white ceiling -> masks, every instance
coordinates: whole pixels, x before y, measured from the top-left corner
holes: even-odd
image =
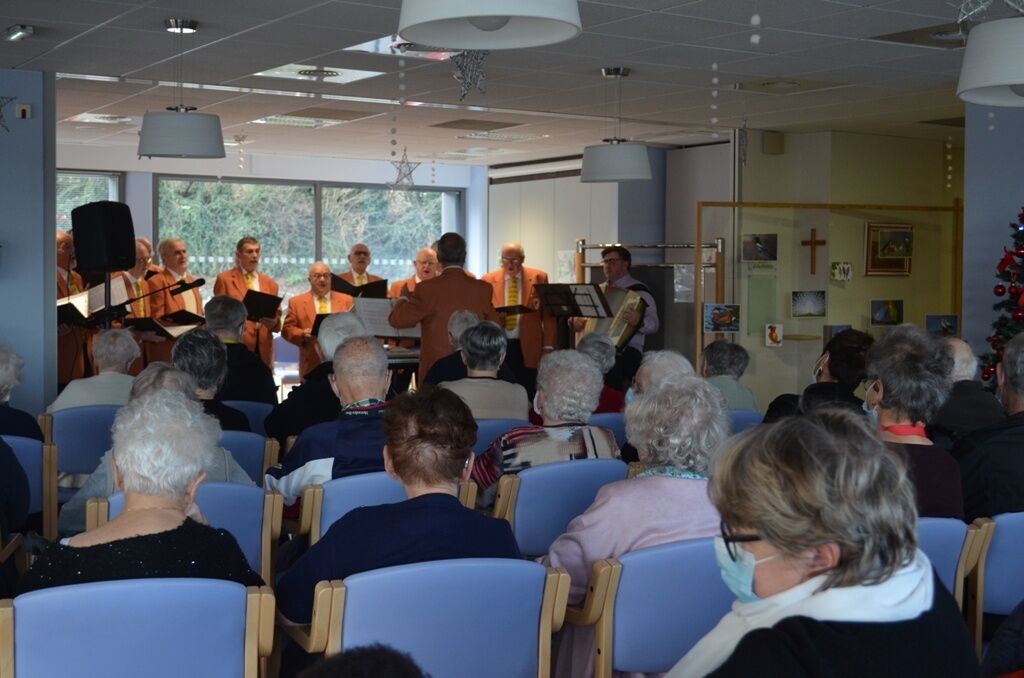
[[[397,128],[397,148],[408,147],[410,158],[493,164],[577,154],[613,132],[614,86],[600,76],[601,66],[628,65],[634,72],[622,85],[623,136],[671,145],[709,141],[713,130],[743,127],[792,131],[844,130],[927,138],[963,138],[960,128],[922,123],[964,115],[954,91],[963,51],[871,40],[876,36],[954,22],[958,13],[955,1],[935,0],[580,0],[585,33],[573,41],[536,49],[492,52],[485,62],[487,94],[472,92],[461,102],[452,64],[406,58],[403,70],[398,57],[341,51],[346,47],[396,32],[401,0],[5,0],[0,6],[0,29],[13,24],[32,24],[36,33],[22,42],[0,42],[0,67],[117,77],[113,83],[61,77],[57,80],[59,142],[135,146],[138,126],[71,122],[69,117],[84,113],[135,116],[176,103],[175,88],[157,83],[176,80],[180,64],[186,83],[227,86],[224,90],[186,89],[185,103],[220,116],[227,141],[239,134],[247,136],[246,152],[307,154],[386,159],[393,150],[391,128]],[[375,70],[385,75],[341,85],[258,77],[253,73],[290,63]],[[313,106],[364,111],[371,117],[322,129],[299,129],[253,124],[252,120]],[[548,136],[527,142],[458,139],[468,132],[430,126],[467,117],[515,124],[501,132]],[[770,94],[736,91],[733,84],[782,78],[834,83],[831,89],[791,94]],[[162,30],[164,18],[187,17],[200,22],[199,34],[184,38],[185,58],[178,60],[178,37]],[[988,20],[1010,12],[997,2]],[[252,93],[231,88],[274,89],[278,94]],[[424,106],[387,104],[401,97]],[[385,103],[352,101],[345,97],[380,99]],[[749,20],[757,12],[762,26],[753,29]],[[458,154],[475,148],[476,157]],[[749,41],[756,31],[760,44]]]

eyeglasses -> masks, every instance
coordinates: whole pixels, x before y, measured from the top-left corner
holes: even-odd
[[[521,257],[501,257],[501,261],[505,263],[522,263],[525,259]]]
[[[623,261],[623,259],[619,258],[607,258],[602,260],[602,264],[604,264],[605,265]]]
[[[363,256],[368,257],[370,256],[370,252],[366,251],[355,251],[357,252],[352,252],[352,256]]]
[[[317,278],[315,279],[324,278],[328,278],[332,275],[329,273],[314,273],[310,274],[311,279],[312,278]]]
[[[754,542],[763,540],[761,536],[754,534],[740,535],[732,534],[726,522],[721,520],[720,527],[720,531],[722,539],[725,544],[727,552],[733,562],[737,562],[738,558],[738,547],[734,544],[742,542]]]

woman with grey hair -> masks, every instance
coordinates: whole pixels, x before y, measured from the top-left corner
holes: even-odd
[[[35,417],[26,412],[11,406],[9,402],[12,390],[21,382],[22,375],[21,370],[24,364],[22,358],[10,347],[0,344],[0,435],[5,435],[26,437],[42,441],[44,437]]]
[[[227,351],[222,341],[214,334],[204,329],[195,329],[184,335],[176,341],[172,351],[172,361],[174,366],[192,377],[196,383],[196,396],[202,404],[204,411],[217,419],[223,430],[252,431],[245,414],[224,404],[215,398],[217,392],[227,375]]]
[[[51,546],[39,557],[20,582],[19,594],[50,587],[119,579],[185,577],[227,579],[248,586],[263,584],[260,576],[252,571],[234,538],[226,531],[209,527],[189,517],[198,514],[193,503],[198,485],[206,478],[205,470],[216,450],[219,428],[194,399],[171,391],[159,391],[133,401],[119,410],[113,428],[113,467],[116,487],[124,493],[124,510],[109,523]]]
[[[927,556],[917,548],[914,491],[903,459],[887,450],[861,415],[824,408],[813,413],[756,429],[732,439],[712,462],[709,494],[723,521],[714,549],[723,580],[737,597],[730,612],[671,669],[668,678],[753,676],[978,676],[977,659],[955,601],[936,578]]]
[[[728,408],[734,410],[757,410],[756,399],[751,390],[739,382],[749,363],[749,354],[741,345],[725,340],[716,340],[704,348],[701,355],[701,372],[706,380],[721,391],[726,400]]]
[[[93,342],[93,359],[97,372],[95,376],[72,380],[47,409],[50,413],[69,408],[90,405],[122,405],[127,402],[133,379],[128,373],[129,368],[140,354],[140,349],[130,330],[106,330],[98,333]]]
[[[529,404],[526,390],[522,385],[510,383],[498,378],[498,371],[505,357],[507,346],[506,332],[494,322],[486,321],[476,324],[465,330],[460,337],[461,355],[467,370],[467,378],[443,382],[437,386],[455,392],[469,407],[475,419],[517,419],[526,421],[529,414]]]
[[[608,336],[592,332],[585,335],[577,342],[576,350],[591,358],[596,363],[604,378],[604,385],[601,391],[598,404],[595,413],[613,413],[622,412],[625,405],[625,393],[610,382],[608,375],[615,363],[617,355],[614,343]]]
[[[931,420],[945,400],[951,387],[952,358],[941,342],[915,326],[906,324],[894,328],[869,347],[866,358],[865,408],[877,422],[881,439],[907,458],[916,490],[918,509],[921,516],[964,518],[962,490],[959,465],[947,450],[934,444],[927,434],[924,424]]]
[[[107,497],[115,491],[114,465],[111,451],[107,451],[101,458],[100,463],[78,491],[61,507],[58,519],[59,533],[66,535],[75,534],[85,529],[85,510],[88,499],[96,497]],[[195,400],[196,385],[192,377],[167,363],[155,362],[146,367],[135,379],[132,388],[130,402],[147,398],[158,393],[171,393],[190,400]],[[218,482],[228,482],[252,485],[253,481],[234,459],[228,450],[218,447],[208,458],[204,471],[208,480]]]
[[[678,378],[658,391],[644,393],[627,406],[625,413],[627,434],[638,450],[643,470],[633,478],[612,483],[600,489],[593,504],[581,515],[571,521],[566,532],[552,543],[543,564],[567,568],[571,579],[570,603],[580,603],[585,596],[593,563],[606,558],[616,558],[631,551],[673,541],[712,536],[718,532],[719,518],[707,495],[709,463],[729,432],[729,423],[722,395],[703,379],[691,376]],[[555,676],[593,676],[594,637],[592,627],[566,627],[562,636],[556,664]]]

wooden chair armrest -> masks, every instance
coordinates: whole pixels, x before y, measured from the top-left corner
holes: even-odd
[[[9,535],[9,540],[0,550],[0,563],[3,563],[16,554],[21,547],[24,541],[24,537],[19,533],[13,533]]]
[[[617,580],[618,575],[621,571],[621,565],[615,559],[606,559],[595,562],[593,566],[586,596],[581,606],[569,606],[566,611],[565,621],[571,625],[580,626],[587,626],[596,624],[607,603],[610,587],[613,577]]]
[[[281,457],[287,456],[288,454],[294,446],[298,436],[297,435],[294,435],[286,437],[285,442],[283,453]]]
[[[277,440],[273,438],[267,438],[265,442],[263,466],[263,474],[265,475],[268,469],[274,466],[278,463],[279,454],[280,450],[280,446]]]
[[[14,678],[14,638],[13,601],[9,599],[0,600],[0,678]]]
[[[260,658],[270,657],[273,647],[275,620],[275,601],[273,589],[268,586],[263,586],[259,588],[260,598],[260,612],[258,642],[258,654]]]
[[[471,480],[469,480],[459,484],[458,492],[460,503],[467,508],[474,509],[475,507],[478,488],[475,482]]]
[[[311,535],[315,516],[318,516],[322,500],[322,496],[323,490],[321,485],[314,485],[303,488],[300,513],[297,535]]]
[[[498,487],[493,509],[493,517],[506,520],[514,527],[514,508],[520,483],[519,475],[511,474],[504,474],[498,480]]]
[[[562,566],[556,569],[558,576],[556,593],[552,618],[552,633],[560,631],[564,623],[566,615],[568,599],[571,587],[571,580],[569,574]]]
[[[301,624],[291,621],[278,610],[275,615],[277,626],[292,638],[306,653],[323,653],[327,647],[329,627],[332,615],[332,594],[335,582],[325,580],[317,583],[313,595],[313,610],[310,624]]]

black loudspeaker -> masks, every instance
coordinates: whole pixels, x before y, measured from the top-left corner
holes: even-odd
[[[129,207],[125,204],[111,201],[99,201],[80,206],[72,210],[72,231],[77,262],[77,270],[85,272],[112,272],[130,269],[134,266],[136,255],[134,227]]]

